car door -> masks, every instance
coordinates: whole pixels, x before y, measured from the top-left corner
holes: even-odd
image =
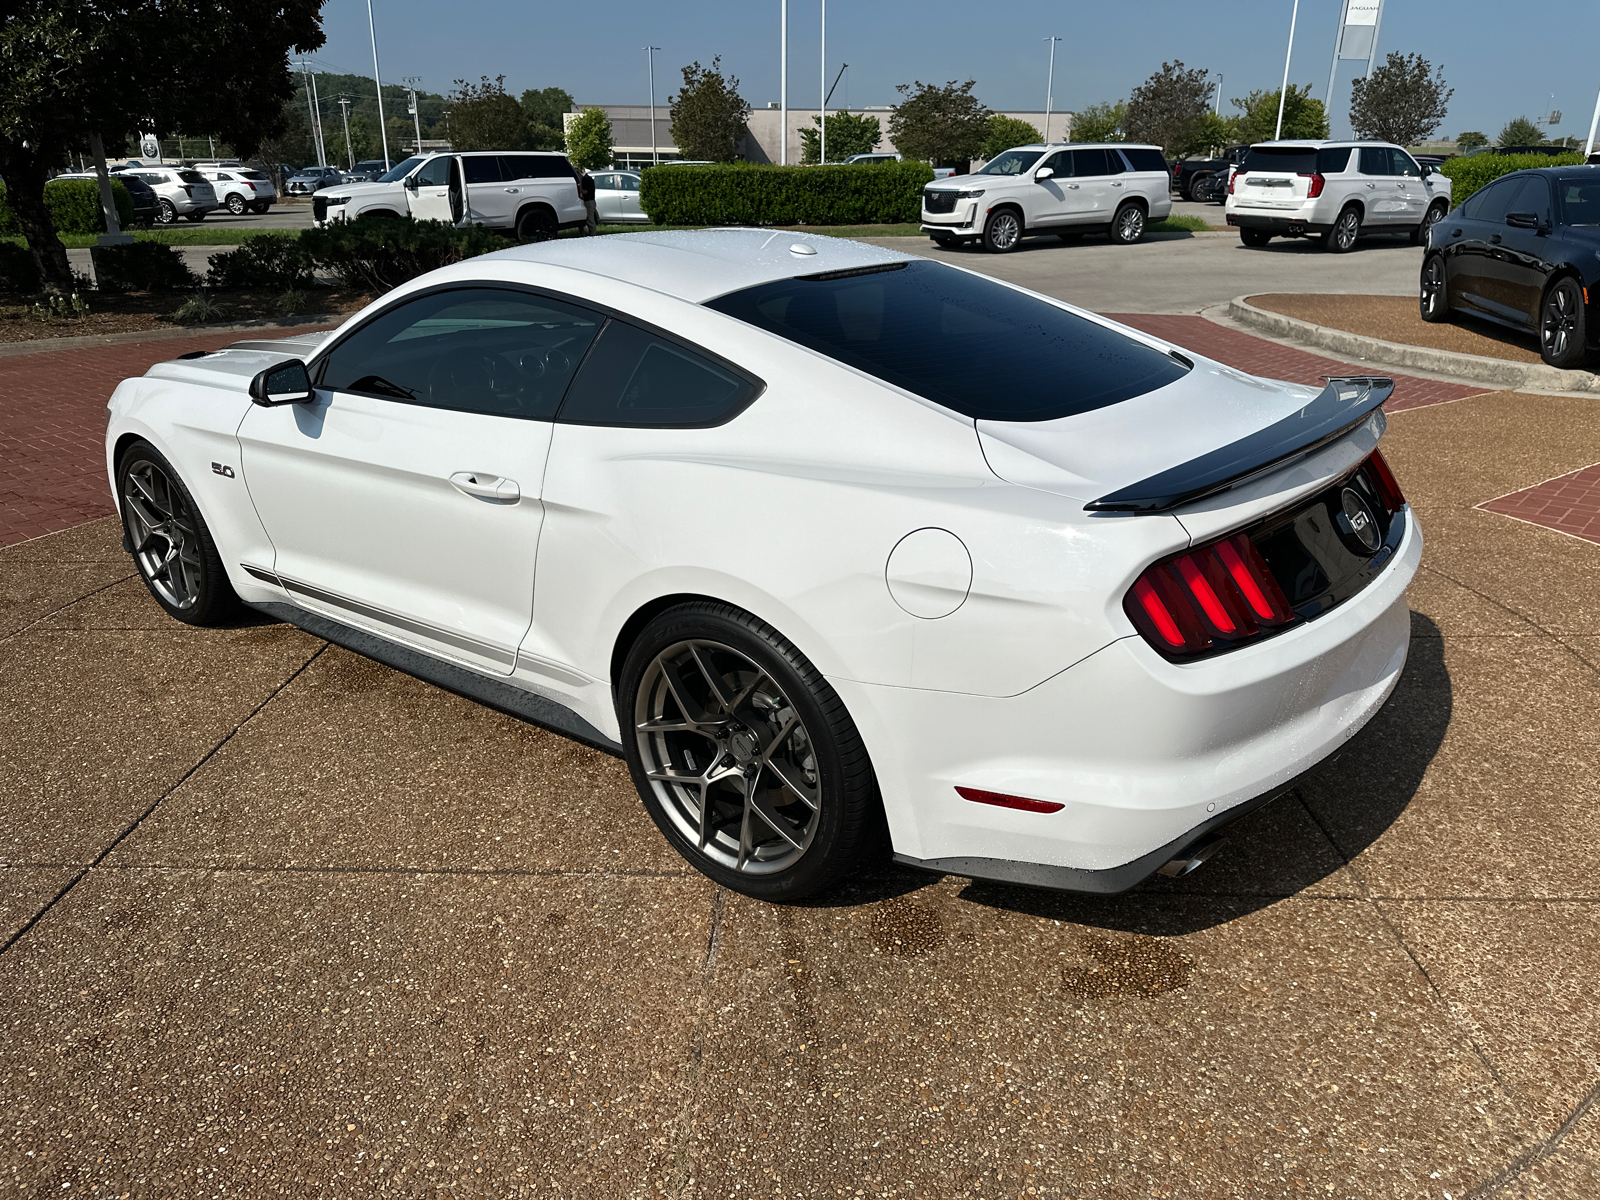
[[[554,416],[574,370],[603,324],[603,317],[569,300],[499,286],[467,285],[440,289],[393,305],[335,342],[312,366],[316,388],[309,403],[251,409],[239,428],[242,474],[275,552],[270,570],[297,604],[491,673],[509,674],[532,616],[536,553],[545,512],[540,493]]]
[[[1488,290],[1489,298],[1502,308],[1504,318],[1525,323],[1531,328],[1535,325],[1546,282],[1554,267],[1551,248],[1552,208],[1548,182],[1544,176],[1530,174],[1521,177],[1520,186],[1509,195],[1499,237],[1498,256],[1490,255],[1494,280]]]
[[[1022,193],[1025,203],[1025,220],[1029,227],[1060,225],[1069,222],[1073,204],[1080,189],[1073,177],[1073,151],[1063,150],[1046,156],[1028,170],[1027,175],[1032,184]],[[1051,177],[1041,181],[1036,178],[1037,171],[1047,168],[1052,172]]]
[[[1405,203],[1399,178],[1395,174],[1395,164],[1388,147],[1363,146],[1359,151],[1360,186],[1357,190],[1364,207],[1363,226],[1371,228],[1395,227],[1405,224]]]
[[[595,189],[595,200],[597,220],[601,223],[615,222],[620,219],[618,189],[618,177],[615,173],[605,172],[591,175]]]
[[[452,223],[459,219],[461,207],[453,191],[459,189],[459,174],[453,156],[440,156],[427,160],[409,179],[405,188],[412,216],[419,220],[434,220]],[[456,189],[452,189],[452,180],[457,181]]]
[[[1397,193],[1400,199],[1401,224],[1420,225],[1427,206],[1429,196],[1423,181],[1421,167],[1405,151],[1391,146],[1389,152],[1393,174],[1397,185]]]
[[[1122,189],[1121,180],[1115,180],[1116,186],[1113,190],[1114,175],[1122,173],[1120,157],[1116,159],[1114,172],[1111,157],[1105,149],[1074,149],[1072,184],[1068,189],[1068,217],[1071,224],[1108,225],[1115,209],[1115,197]]]
[[[1472,196],[1446,217],[1442,225],[1446,230],[1443,243],[1447,272],[1447,283],[1452,305],[1498,315],[1498,310],[1491,296],[1493,285],[1492,255],[1499,252],[1507,203],[1520,184],[1518,177],[1509,177],[1491,183]]]
[[[616,195],[617,219],[624,222],[642,222],[648,219],[640,205],[640,176],[628,173],[619,173],[615,176],[617,190]]]
[[[476,154],[461,157],[467,207],[466,222],[507,230],[513,226],[521,189],[514,183],[507,184],[502,159],[500,155]]]

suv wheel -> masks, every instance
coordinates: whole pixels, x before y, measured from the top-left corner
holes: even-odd
[[[1360,215],[1357,209],[1352,206],[1344,209],[1326,233],[1323,240],[1324,248],[1331,252],[1342,253],[1350,251],[1356,243],[1360,229]]]
[[[1419,303],[1420,315],[1425,322],[1436,323],[1447,322],[1451,316],[1448,300],[1446,271],[1442,254],[1435,254],[1426,261],[1421,272]]]
[[[1241,241],[1245,246],[1258,248],[1268,246],[1273,236],[1265,230],[1241,227],[1240,232]]]
[[[212,627],[234,615],[239,602],[229,582],[212,536],[192,497],[169,461],[147,442],[139,440],[129,446],[116,467],[117,490],[126,537],[141,578],[150,593],[169,615],[186,624]]]
[[[547,240],[556,236],[557,230],[556,222],[548,210],[541,208],[529,208],[519,215],[516,223],[515,232],[517,240],[525,242],[533,242]]]
[[[1117,210],[1113,218],[1110,233],[1111,241],[1122,244],[1135,244],[1142,239],[1146,226],[1146,215],[1143,208],[1137,202],[1129,201],[1123,203]]]
[[[236,216],[242,215],[246,212],[248,207],[242,196],[236,193],[229,195],[226,202],[226,206],[231,213]]]
[[[1425,244],[1429,229],[1445,217],[1447,210],[1446,202],[1438,201],[1429,208],[1424,216],[1422,224],[1412,231],[1411,240],[1413,245]]]
[[[1022,219],[1016,210],[1009,208],[1001,208],[990,214],[986,222],[982,238],[982,244],[985,250],[994,253],[1005,253],[1014,250],[1021,241],[1023,230]]]
[[[870,838],[877,799],[875,779],[864,745],[841,699],[811,662],[781,634],[749,613],[715,601],[696,601],[671,608],[650,622],[630,649],[618,680],[617,712],[629,768],[646,809],[669,842],[695,867],[721,885],[762,900],[791,901],[830,886],[857,863]]]
[[[269,202],[256,202],[250,206],[252,212],[259,214],[266,214],[270,208]]]
[[[156,219],[158,223],[165,225],[175,223],[178,215],[175,208],[169,200],[161,199],[159,205],[159,209]]]
[[[1576,280],[1569,276],[1556,281],[1547,292],[1542,303],[1539,326],[1541,356],[1546,364],[1563,369],[1574,369],[1582,366],[1587,356],[1587,340],[1586,317],[1583,292]]]

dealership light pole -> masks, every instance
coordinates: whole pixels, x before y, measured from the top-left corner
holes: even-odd
[[[653,165],[659,165],[659,155],[657,143],[656,124],[656,112],[654,100],[653,77],[653,53],[658,51],[662,48],[653,46],[644,47],[647,53],[647,68],[649,80],[650,112],[650,121]]]
[[[827,106],[826,49],[826,0],[821,0],[820,83],[819,144],[819,164],[826,163],[826,129],[825,122]]]
[[[1043,136],[1045,144],[1050,144],[1049,128],[1052,110],[1053,94],[1053,68],[1056,45],[1062,38],[1054,36],[1043,39],[1050,43],[1049,66],[1047,78],[1047,88]]]
[[[1295,29],[1297,18],[1299,0],[1294,0],[1284,73],[1280,96],[1274,140],[1281,138],[1283,120]]]
[[[354,166],[353,149],[350,136],[348,122],[348,110],[351,100],[347,97],[341,97],[337,100],[341,108],[343,123],[344,135],[346,140],[347,158],[352,171]]]
[[[1597,100],[1592,118],[1585,149],[1586,157],[1593,153],[1597,128],[1600,124],[1600,94],[1597,94]]]
[[[378,113],[386,173],[391,165],[387,142],[387,135],[381,93],[381,81],[372,5],[372,0],[367,0],[369,16],[369,32],[372,43],[374,63],[374,78],[377,91]]]
[[[421,83],[421,77],[404,77],[404,82],[408,85],[409,113],[413,116],[416,141],[415,153],[421,155],[420,117],[416,91],[416,87]]]
[[[787,0],[780,0],[780,128],[779,134],[780,150],[780,165],[787,165],[788,142],[787,137]]]

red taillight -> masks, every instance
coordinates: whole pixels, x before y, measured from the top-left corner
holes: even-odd
[[[1405,499],[1396,479],[1380,452],[1375,449],[1369,458],[1367,464],[1373,481],[1382,500],[1390,513],[1398,512],[1405,504]]]
[[[963,798],[974,802],[1038,813],[1053,813],[1061,811],[1065,807],[1064,803],[1036,800],[967,787],[957,786],[955,790]]]
[[[1185,637],[1168,609],[1149,581],[1142,577],[1134,583],[1132,595],[1162,639],[1175,649],[1185,644]]]
[[[1229,174],[1227,193],[1231,195],[1235,193],[1235,185],[1239,172],[1233,172]]]
[[[1310,179],[1306,198],[1316,198],[1322,194],[1326,181],[1324,176],[1320,173],[1300,173],[1302,177]]]
[[[186,195],[192,198],[193,194],[193,188],[189,185],[182,185]]]
[[[1139,577],[1125,599],[1124,610],[1146,640],[1169,658],[1187,658],[1250,640],[1266,629],[1284,626],[1297,618],[1262,557],[1246,535],[1240,534],[1154,564]]]
[[[1211,549],[1237,587],[1254,614],[1264,624],[1283,624],[1294,616],[1281,590],[1254,545],[1247,536],[1241,534],[1217,543]]]

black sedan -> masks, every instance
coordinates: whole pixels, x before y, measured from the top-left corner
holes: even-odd
[[[1424,321],[1443,322],[1459,311],[1535,334],[1545,363],[1569,370],[1583,365],[1600,329],[1588,310],[1590,289],[1600,285],[1600,172],[1588,166],[1525,170],[1501,176],[1474,193],[1428,230],[1420,290],[1420,311]]]

